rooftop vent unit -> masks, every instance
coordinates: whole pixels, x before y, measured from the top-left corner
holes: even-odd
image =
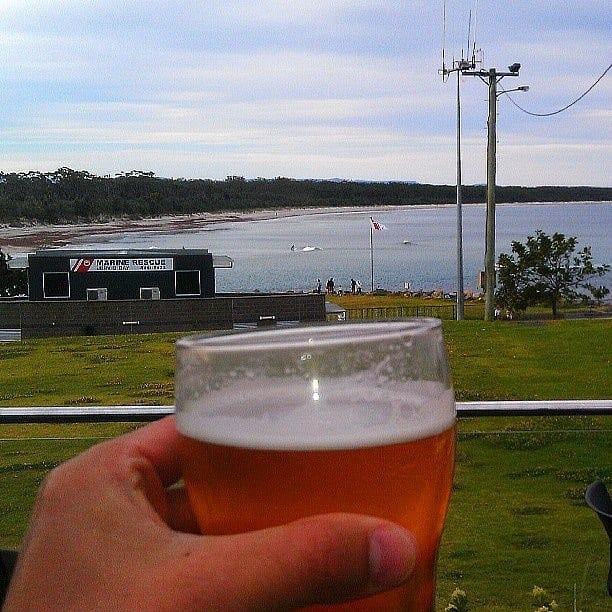
[[[86,293],[86,297],[87,301],[107,301],[107,288],[88,288]]]
[[[140,298],[143,300],[160,300],[160,289],[156,287],[151,288],[140,288]]]

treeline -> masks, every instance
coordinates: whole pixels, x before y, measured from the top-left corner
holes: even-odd
[[[138,218],[165,215],[294,207],[331,207],[354,206],[373,207],[381,205],[405,206],[415,204],[442,204],[455,202],[455,186],[392,182],[357,182],[333,180],[300,180],[285,178],[247,180],[237,175],[223,180],[160,178],[150,172],[134,171],[112,176],[97,176],[85,171],[77,171],[63,167],[54,172],[0,173],[0,222],[7,224],[25,222],[51,223],[102,220],[120,217]],[[582,187],[531,187],[510,186],[496,188],[497,202],[528,202],[597,201],[612,200],[612,188]],[[464,186],[463,201],[467,203],[485,202],[487,189],[483,186]]]

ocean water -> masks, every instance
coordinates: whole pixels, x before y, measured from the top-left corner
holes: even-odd
[[[232,269],[216,271],[216,292],[281,291],[311,291],[320,279],[324,288],[327,278],[333,277],[336,289],[350,290],[351,278],[361,281],[364,291],[370,291],[372,283],[372,254],[374,286],[394,291],[402,290],[408,282],[411,290],[431,290],[439,288],[449,292],[455,291],[457,274],[456,251],[456,208],[452,206],[414,206],[403,208],[310,214],[257,221],[217,223],[203,228],[167,231],[118,232],[108,235],[92,235],[75,240],[67,246],[109,248],[205,248],[217,255],[228,255],[235,263]],[[612,202],[601,203],[496,205],[496,253],[511,253],[511,241],[523,241],[539,229],[549,234],[556,232],[578,237],[579,247],[592,246],[593,261],[598,264],[612,263]],[[463,206],[464,289],[477,290],[478,271],[484,268],[485,220],[486,209],[484,204]],[[386,226],[386,230],[373,232],[372,251],[370,247],[370,216]],[[612,274],[598,282],[612,288]],[[303,246],[312,246],[315,250],[302,251]]]

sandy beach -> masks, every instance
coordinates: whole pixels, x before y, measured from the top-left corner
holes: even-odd
[[[73,224],[36,224],[16,226],[3,226],[0,232],[0,249],[11,254],[29,252],[36,249],[47,248],[58,248],[66,245],[74,238],[88,234],[107,234],[120,231],[129,232],[164,230],[174,230],[179,231],[184,228],[197,228],[216,223],[235,221],[244,221],[274,217],[274,212],[266,211],[259,211],[251,213],[206,213],[190,215],[168,216],[138,219],[115,219],[105,222],[96,222]]]
[[[355,209],[305,209],[291,208],[275,210],[261,210],[246,212],[223,212],[168,216],[138,219],[119,218],[104,222],[95,222],[76,224],[57,224],[5,225],[0,228],[0,249],[6,253],[13,254],[24,253],[43,248],[58,248],[66,245],[74,238],[88,234],[107,234],[116,232],[160,231],[167,231],[198,228],[218,223],[254,221],[280,217],[323,213],[342,210],[347,212]]]
[[[257,221],[281,217],[336,213],[363,212],[367,209],[356,207],[330,207],[328,208],[291,208],[242,212],[232,211],[156,217],[139,219],[120,218],[104,222],[96,222],[76,224],[41,224],[5,225],[0,228],[0,249],[4,252],[12,255],[25,253],[44,248],[60,248],[70,243],[73,238],[89,234],[109,234],[117,232],[160,231],[168,232],[174,230],[178,232],[184,229],[195,229],[218,223]],[[397,209],[391,206],[379,206],[374,210]]]

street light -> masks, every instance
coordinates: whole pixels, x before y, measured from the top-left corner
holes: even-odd
[[[529,86],[520,86],[515,88],[507,90],[503,90],[499,92],[498,91],[497,97],[501,96],[501,95],[510,93],[516,91],[521,91],[526,92],[530,90]]]
[[[521,64],[515,63],[509,66],[509,72],[498,72],[494,67],[487,71],[483,70],[474,71],[464,70],[462,74],[470,76],[477,76],[488,85],[489,93],[488,118],[487,159],[487,197],[486,220],[485,273],[485,321],[490,321],[494,319],[495,262],[495,193],[496,171],[496,129],[497,99],[501,94],[513,91],[528,91],[528,86],[521,86],[512,90],[497,92],[497,85],[505,76],[518,76]]]

